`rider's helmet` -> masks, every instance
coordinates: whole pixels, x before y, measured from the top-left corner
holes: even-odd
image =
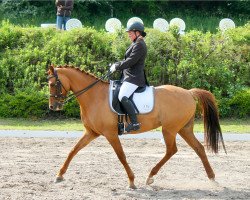
[[[141,32],[141,34],[144,38],[146,35],[146,33],[144,31],[144,25],[140,22],[133,22],[132,24],[128,25],[127,30],[126,28],[127,33],[129,31],[137,31]]]

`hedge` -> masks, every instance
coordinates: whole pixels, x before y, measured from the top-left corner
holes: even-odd
[[[51,114],[48,111],[48,89],[46,77],[47,66],[50,64],[60,65],[69,64],[79,67],[94,74],[99,77],[107,72],[109,63],[122,59],[125,51],[130,42],[127,37],[125,31],[121,31],[116,34],[110,34],[103,31],[98,31],[90,27],[68,31],[61,31],[53,29],[31,28],[25,28],[11,25],[7,22],[3,22],[0,26],[0,117],[46,117]],[[222,117],[231,116],[240,117],[249,116],[249,109],[243,109],[247,107],[249,108],[248,89],[250,85],[250,68],[249,63],[250,24],[247,24],[243,27],[239,27],[228,31],[224,33],[218,32],[212,35],[210,32],[204,33],[195,30],[188,32],[182,36],[178,35],[175,27],[166,33],[151,29],[146,29],[147,34],[146,41],[148,48],[148,54],[146,62],[146,73],[150,83],[154,85],[171,84],[183,87],[187,89],[196,87],[205,89],[214,93],[220,104],[220,112]],[[79,117],[79,111],[76,101],[66,106],[63,115],[70,117]],[[236,107],[240,109],[236,112],[231,112],[229,108]],[[28,100],[30,95],[35,97],[36,103]],[[120,77],[117,73],[115,78]]]

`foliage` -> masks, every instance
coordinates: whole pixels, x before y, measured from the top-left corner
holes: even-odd
[[[19,26],[15,26],[4,20],[0,26],[0,93],[1,97],[0,104],[0,116],[5,117],[31,117],[29,116],[41,117],[52,115],[48,110],[47,100],[48,90],[46,76],[47,67],[49,64],[60,65],[68,64],[73,65],[90,72],[99,77],[106,73],[108,69],[108,64],[124,58],[124,53],[127,47],[130,43],[124,31],[112,34],[90,28],[77,29],[67,32],[53,29],[31,28],[24,28]],[[178,30],[174,28],[166,33],[147,28],[147,36],[145,40],[148,47],[148,54],[146,62],[146,73],[150,83],[154,85],[171,84],[183,87],[188,89],[196,87],[205,89],[214,93],[219,100],[221,111],[221,116],[249,116],[249,111],[246,103],[250,93],[238,92],[243,89],[249,87],[250,68],[249,63],[250,24],[247,24],[243,27],[239,27],[223,33],[219,32],[213,34],[209,32],[204,33],[195,30],[188,32],[184,35],[179,35]],[[65,111],[60,114],[70,117],[79,117],[79,107],[75,101],[66,105]],[[231,112],[236,106],[239,112]],[[119,72],[115,75],[119,78]]]
[[[65,116],[73,118],[79,118],[80,116],[80,112],[79,105],[76,100],[77,99],[73,99],[73,100],[68,102],[65,106],[64,108]]]
[[[241,26],[250,20],[249,15],[250,1],[233,1],[174,1],[150,0],[152,1],[134,0],[119,1],[109,0],[75,0],[73,13],[72,17],[80,19],[85,26],[90,26],[99,29],[103,29],[107,19],[111,17],[115,17],[121,20],[125,27],[128,19],[133,16],[138,16],[142,18],[147,27],[152,27],[154,20],[159,17],[165,18],[168,22],[173,18],[178,17],[182,18],[186,22],[188,30],[193,30],[210,31],[215,32],[220,19],[227,17],[231,18],[235,21],[237,26]],[[40,1],[26,0],[12,1],[14,0],[2,0],[0,3],[0,20],[4,19],[8,19],[13,23],[26,26],[40,26],[41,23],[55,23],[56,16],[55,0]]]
[[[79,106],[76,100],[75,99],[72,101],[66,104],[64,110],[59,112],[54,112],[49,110],[48,105],[48,95],[46,94],[42,91],[32,91],[18,92],[14,95],[8,94],[3,94],[1,95],[0,104],[0,117],[6,118],[13,117],[29,118],[33,119],[53,117],[64,119],[65,117],[78,118],[80,117]]]
[[[48,110],[48,101],[43,92],[34,92],[34,91],[30,93],[26,92],[19,92],[14,95],[6,94],[2,95],[0,101],[0,117],[15,117],[34,118],[34,117],[39,118],[43,117],[47,114]]]
[[[243,90],[235,94],[232,99],[229,100],[229,106],[231,109],[231,114],[232,116],[249,117],[250,115],[250,89],[246,90]]]
[[[150,30],[146,41],[149,48],[147,63],[147,72],[150,82],[154,84],[163,84],[167,83],[188,88],[200,87],[211,91],[215,93],[217,97],[230,97],[243,86],[245,85],[249,86],[250,69],[249,62],[249,53],[250,33],[249,29],[250,25],[249,24],[244,27],[239,28],[243,34],[240,34],[239,30],[235,29],[223,34],[219,31],[217,34],[205,33],[198,31],[191,31],[182,36],[177,34],[176,33],[176,29],[166,33],[162,33],[155,30]]]

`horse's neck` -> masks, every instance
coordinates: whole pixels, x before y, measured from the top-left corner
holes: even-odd
[[[70,86],[73,93],[76,93],[90,85],[96,81],[97,80],[93,77],[84,72],[78,71],[75,69],[69,69],[69,71],[66,75],[67,77],[70,81]]]
[[[87,91],[77,97],[78,101],[79,102],[81,107],[86,109],[92,105],[90,104],[95,104],[95,101],[100,101],[105,99],[108,95],[108,88],[108,84],[104,83],[100,81],[100,82],[95,85]],[[70,82],[70,87],[73,93],[75,93],[75,94],[80,91],[87,87],[93,83],[97,80],[96,78],[84,72],[79,71],[75,69],[68,69],[66,74],[65,72],[65,74],[69,80]]]

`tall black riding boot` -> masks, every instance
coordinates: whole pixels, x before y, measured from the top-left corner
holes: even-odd
[[[131,123],[128,124],[128,125],[125,129],[126,132],[135,131],[140,129],[140,125],[137,120],[137,115],[136,117],[135,109],[133,104],[127,97],[123,97],[121,101],[123,107],[129,116]]]

